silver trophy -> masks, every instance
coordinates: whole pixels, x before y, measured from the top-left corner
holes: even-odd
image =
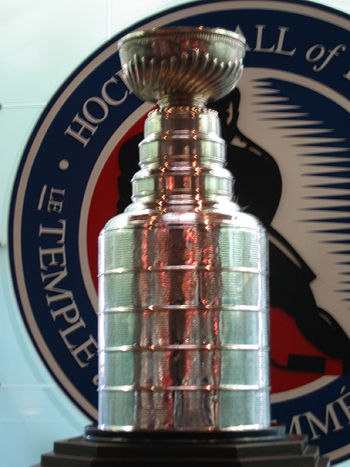
[[[158,103],[158,108],[150,112],[146,120],[144,139],[139,146],[140,168],[132,180],[133,202],[126,210],[109,221],[99,236],[99,431],[159,431],[182,432],[263,430],[270,426],[268,302],[267,283],[267,242],[264,229],[256,218],[242,211],[232,200],[232,175],[225,168],[225,141],[221,138],[218,113],[205,107],[206,103],[221,98],[233,89],[241,76],[246,43],[240,35],[220,29],[192,28],[183,27],[134,32],[124,37],[118,44],[126,84],[142,99]]]
[[[257,466],[330,467],[329,459],[320,456],[316,446],[308,446],[306,437],[286,434],[284,425],[270,425],[267,272],[266,233],[256,218],[241,211],[232,200],[232,176],[225,168],[225,143],[221,137],[217,112],[204,108],[207,101],[218,99],[232,90],[241,75],[245,41],[237,34],[219,29],[200,28],[174,28],[133,33],[123,38],[119,44],[125,80],[139,97],[159,103],[159,108],[149,114],[145,124],[145,137],[140,146],[140,171],[133,177],[133,201],[125,212],[108,221],[99,238],[99,423],[86,427],[84,436],[55,442],[54,452],[42,455],[40,467],[57,465],[89,467],[97,465],[109,466],[162,467],[196,466],[215,467],[246,465]]]

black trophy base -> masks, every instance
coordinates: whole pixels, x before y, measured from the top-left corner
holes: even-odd
[[[188,432],[184,433],[114,432],[101,431],[95,427],[90,426],[86,428],[84,436],[55,442],[53,452],[42,455],[40,464],[32,467],[189,467],[277,467],[327,467],[331,465],[327,458],[319,456],[318,448],[308,444],[306,437],[301,435],[286,435],[284,426],[273,426],[265,430],[234,433],[222,432],[210,433]]]

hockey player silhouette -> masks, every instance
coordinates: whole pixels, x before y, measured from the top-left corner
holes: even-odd
[[[282,189],[282,182],[279,168],[273,157],[244,135],[238,128],[240,94],[237,88],[227,96],[211,106],[218,111],[222,130],[222,136],[227,144],[227,168],[232,172],[235,182],[235,200],[242,209],[258,217],[264,225],[268,233],[269,241],[271,326],[271,374],[272,392],[277,392],[293,388],[312,381],[323,375],[338,375],[350,370],[350,340],[334,318],[326,311],[317,306],[310,284],[316,277],[309,267],[287,241],[270,225],[279,205]],[[120,197],[118,203],[118,212],[122,212],[130,202],[131,192],[130,180],[138,168],[138,152],[137,147],[144,136],[140,133],[128,139],[122,146],[119,152],[120,175],[118,179]]]

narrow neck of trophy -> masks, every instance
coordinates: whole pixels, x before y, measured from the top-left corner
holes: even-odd
[[[180,93],[175,93],[170,95],[166,95],[158,99],[157,103],[160,109],[166,112],[170,109],[182,108],[190,109],[194,110],[195,108],[197,111],[204,110],[207,100],[205,96],[196,94],[192,95],[186,94],[184,95]]]
[[[220,134],[220,125],[218,116],[216,111],[205,108],[182,106],[173,106],[166,108],[161,108],[150,112],[145,123],[145,136],[140,145],[140,170],[133,179],[133,200],[137,202],[157,204],[163,208],[172,204],[195,204],[199,209],[205,204],[211,204],[232,198],[232,177],[229,171],[224,168],[226,157],[226,145]]]

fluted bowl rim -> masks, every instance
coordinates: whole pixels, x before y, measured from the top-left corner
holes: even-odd
[[[155,102],[162,107],[168,107],[172,105],[189,105],[202,107],[209,101],[214,101],[229,93],[237,83],[242,73],[243,66],[242,61],[245,54],[246,39],[240,34],[223,28],[209,28],[202,26],[174,26],[132,31],[120,39],[118,45],[124,77],[129,86],[137,96],[146,101]],[[207,62],[206,72],[208,76],[199,79],[197,89],[195,81],[191,77],[185,86],[184,78],[190,76],[183,65],[190,49],[194,52],[192,65],[196,61],[196,57],[200,54]],[[146,70],[148,66],[153,73],[156,62],[164,64],[166,59],[171,68],[177,60],[179,64],[177,79],[167,79],[163,88],[151,87],[155,84],[159,86],[159,70],[151,76],[155,77],[154,82],[150,82],[150,76]],[[229,57],[232,49],[236,49],[237,54],[232,61]],[[153,51],[154,43],[160,41],[160,50]],[[190,41],[204,40],[204,42],[195,43],[192,50]],[[224,74],[214,83],[219,71]],[[170,47],[161,45],[164,39],[164,45],[169,41]],[[213,52],[212,59],[208,58]],[[210,54],[208,47],[212,47]],[[204,85],[207,78],[208,85]],[[174,83],[174,90],[170,89]],[[179,82],[182,86],[180,91]],[[172,49],[174,45],[174,54]]]
[[[186,33],[204,33],[216,35],[220,35],[227,38],[231,38],[241,42],[245,47],[246,41],[245,37],[238,33],[227,29],[218,27],[216,28],[212,28],[201,26],[196,27],[186,26],[175,26],[171,27],[157,27],[147,30],[138,30],[127,34],[120,39],[117,44],[118,51],[127,41],[132,40],[138,38],[149,38],[153,35],[165,35],[173,34],[180,35]]]

